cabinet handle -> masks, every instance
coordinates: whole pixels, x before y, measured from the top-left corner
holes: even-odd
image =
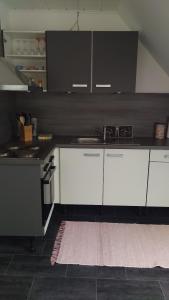
[[[108,153],[107,156],[108,157],[121,158],[125,155],[121,154],[112,154]]]
[[[167,155],[166,153],[164,156],[165,159],[168,159],[169,157],[168,153]]]
[[[72,84],[72,87],[77,88],[87,88],[88,85],[86,84]]]
[[[111,88],[111,84],[96,84],[96,87],[101,88]]]
[[[84,153],[83,155],[86,157],[99,157],[101,155],[98,153]]]

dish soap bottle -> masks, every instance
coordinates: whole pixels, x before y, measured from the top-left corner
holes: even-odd
[[[38,80],[38,88],[43,91],[43,84],[42,80]]]

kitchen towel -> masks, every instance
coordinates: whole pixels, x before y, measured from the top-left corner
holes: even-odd
[[[51,258],[51,264],[54,265],[55,263],[64,264],[92,265],[101,266],[110,266],[148,268],[159,266],[165,268],[169,268],[169,225],[159,225],[111,223],[65,221],[62,222],[55,241]]]

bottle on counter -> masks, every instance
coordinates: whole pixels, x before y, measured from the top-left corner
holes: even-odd
[[[34,118],[31,119],[32,127],[33,138],[36,138],[37,136],[37,118],[32,117]]]
[[[155,123],[155,139],[161,139],[159,140],[164,139],[165,139],[166,135],[166,123]]]
[[[40,90],[43,90],[43,84],[42,80],[38,80],[38,81],[37,85]]]

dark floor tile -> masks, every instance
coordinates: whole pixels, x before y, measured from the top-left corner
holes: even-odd
[[[78,277],[97,278],[102,278],[106,279],[109,278],[118,280],[121,279],[126,279],[125,274],[125,269],[120,267],[110,267],[102,266],[104,267],[96,266],[91,266],[73,265],[68,265],[67,274],[68,277]]]
[[[25,238],[7,237],[0,237],[0,253],[3,254],[30,254],[31,256],[30,247],[30,240],[29,238]],[[41,254],[41,252],[44,246],[44,239],[42,238],[36,238],[34,242],[34,243],[36,254]],[[35,254],[34,252],[33,254]]]
[[[4,274],[9,264],[13,257],[13,255],[4,254],[0,254],[0,275]]]
[[[127,279],[136,280],[159,280],[168,279],[169,281],[169,269],[168,269],[157,267],[153,268],[126,268],[126,275]]]
[[[97,277],[100,278],[109,278],[118,280],[121,279],[121,280],[126,279],[125,274],[125,268],[119,267],[108,267],[104,266],[102,267],[98,267]]]
[[[164,296],[165,300],[169,300],[169,281],[160,281],[160,285]]]
[[[23,277],[16,277],[4,276],[0,276],[0,300],[27,300],[27,296],[31,287],[32,283],[32,278]]]
[[[130,281],[124,280],[126,281],[116,280],[109,280],[111,279],[103,280],[99,279],[97,283],[97,300],[164,300],[160,286],[157,282],[148,281],[146,282],[134,281]]]
[[[53,212],[52,217],[57,217],[58,218],[63,215],[64,215],[65,209],[64,207],[66,206],[59,204],[55,204]]]
[[[15,256],[10,265],[7,274],[11,275],[22,276],[20,275],[29,276],[43,276],[56,277],[60,276],[64,277],[66,272],[67,266],[68,265],[60,265],[56,264],[53,266],[51,266],[50,259],[49,257],[43,256],[26,256],[18,255],[16,256]]]
[[[47,230],[45,237],[45,239],[55,239],[56,236],[59,228],[60,226],[61,221],[60,221],[53,219],[50,223]]]
[[[47,239],[45,242],[44,249],[43,247],[42,255],[49,256],[51,256],[55,240],[55,238],[53,239]]]
[[[20,253],[24,251],[25,251],[25,240],[11,237],[0,237],[0,253],[4,253],[13,254],[17,252]]]
[[[30,300],[64,300],[96,300],[96,282],[94,279],[60,278],[51,278],[53,279],[45,278],[37,278],[34,283],[31,294]]]
[[[97,278],[98,268],[97,266],[90,266],[74,265],[68,265],[67,272],[67,277],[82,277],[93,278]]]

